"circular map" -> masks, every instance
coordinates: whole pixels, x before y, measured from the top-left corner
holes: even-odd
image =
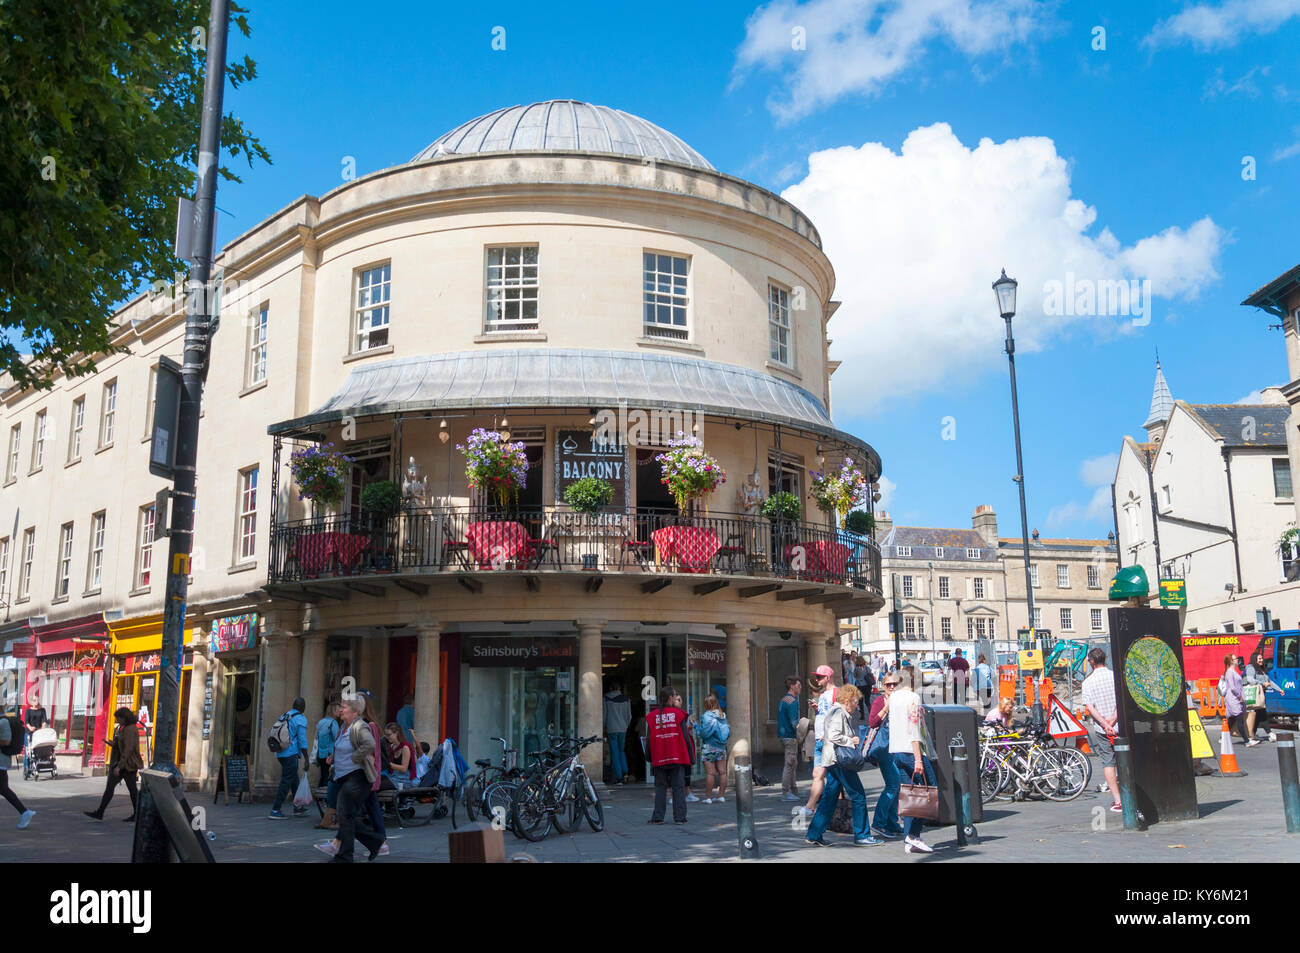
[[[1128,692],[1141,709],[1154,714],[1162,714],[1167,711],[1176,703],[1185,700],[1182,668],[1174,651],[1160,639],[1148,636],[1138,640],[1129,648],[1124,665],[1124,675]]]

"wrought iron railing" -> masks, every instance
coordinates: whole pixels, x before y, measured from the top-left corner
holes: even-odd
[[[773,577],[827,583],[881,592],[880,550],[869,538],[820,525],[727,513],[685,517],[674,511],[640,509],[587,515],[543,506],[494,511],[478,507],[414,507],[388,518],[367,515],[302,519],[278,524],[272,530],[269,583],[298,582],[316,578],[400,573],[417,574],[501,571],[669,574],[682,573],[717,576]]]

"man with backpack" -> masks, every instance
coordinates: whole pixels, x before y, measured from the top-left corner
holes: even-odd
[[[18,811],[20,816],[18,824],[19,829],[27,828],[35,812],[28,809],[9,787],[8,778],[12,757],[22,752],[24,741],[23,722],[15,715],[0,715],[0,795]]]
[[[281,778],[271,810],[268,817],[272,819],[284,819],[281,809],[286,797],[292,797],[299,783],[298,766],[300,757],[305,771],[310,762],[307,735],[308,724],[305,714],[305,700],[299,697],[294,699],[292,708],[276,721],[268,738],[268,747],[276,754],[281,770]],[[294,807],[292,812],[294,817],[305,816],[307,808]]]

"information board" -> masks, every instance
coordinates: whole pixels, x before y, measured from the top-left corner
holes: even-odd
[[[249,768],[247,756],[226,756],[223,760],[214,794],[214,802],[216,804],[217,796],[224,792],[227,805],[231,794],[235,794],[238,801],[242,801],[242,796],[247,793],[250,803],[254,800],[249,779]]]

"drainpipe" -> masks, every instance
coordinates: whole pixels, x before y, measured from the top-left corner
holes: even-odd
[[[1243,592],[1239,549],[1233,489],[1230,466],[1230,452],[1227,447],[1222,447],[1221,452],[1224,460],[1229,500],[1229,507],[1231,522],[1231,527],[1237,583],[1237,594]]]

